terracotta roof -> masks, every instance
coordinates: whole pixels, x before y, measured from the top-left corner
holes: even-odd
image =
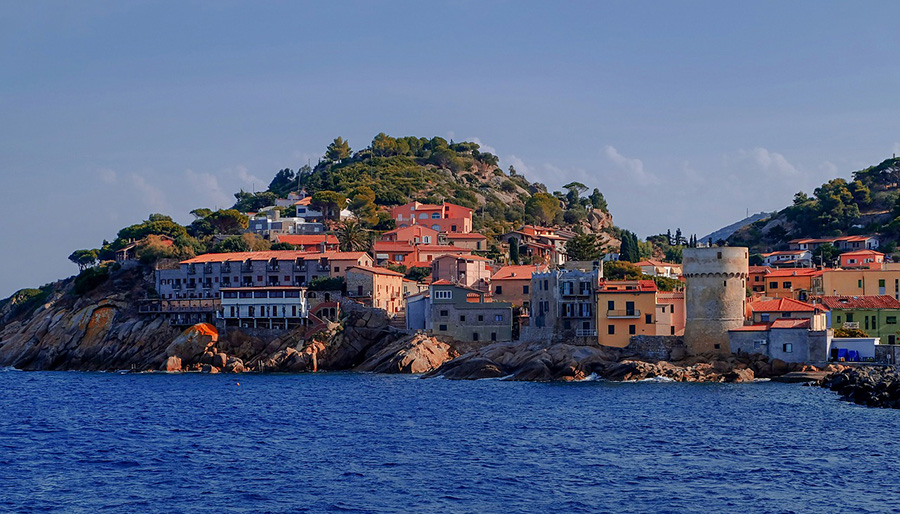
[[[402,277],[405,276],[401,273],[390,270],[380,267],[351,266],[346,269],[356,269],[376,274],[391,276],[397,276]]]
[[[796,268],[792,269],[780,269],[769,272],[766,276],[766,278],[776,278],[799,277],[805,277],[818,276],[822,274],[824,270],[809,268]]]
[[[317,260],[321,258],[326,258],[330,260],[356,260],[368,255],[366,252],[340,252],[330,251],[332,252],[312,253],[304,254],[304,260]]]
[[[469,251],[464,249],[449,245],[423,244],[417,246],[420,251],[433,251],[431,252],[440,251],[456,253],[469,253]]]
[[[750,331],[754,332],[759,331],[765,331],[769,330],[769,323],[765,323],[761,324],[755,324],[742,326],[728,331],[733,332],[737,332]]]
[[[623,280],[619,281],[615,280],[604,280],[600,282],[600,292],[607,293],[630,293],[653,292],[657,292],[657,286],[653,280]],[[628,286],[635,287],[631,289],[627,289]],[[611,287],[615,287],[615,289],[610,289]]]
[[[415,252],[416,247],[408,243],[404,242],[382,241],[376,241],[372,247],[374,251],[386,251],[409,252]]]
[[[900,302],[891,296],[885,295],[879,296],[824,296],[820,298],[823,304],[830,309],[900,309]]]
[[[229,253],[215,253],[203,254],[181,262],[183,264],[190,264],[216,262],[236,262],[249,260],[258,261],[267,261],[272,259],[281,260],[294,260],[298,258],[305,258],[312,253],[309,252],[290,250],[284,251],[237,252]]]
[[[472,232],[470,233],[447,233],[443,236],[449,239],[486,239],[486,236],[479,233]]]
[[[635,263],[633,263],[637,266],[642,266],[671,267],[680,267],[680,264],[668,263],[652,259],[649,259]]]
[[[294,203],[294,205],[299,205],[306,206],[310,205],[311,201],[311,196],[308,196]]]
[[[809,250],[788,250],[784,251],[778,251],[767,253],[759,254],[763,257],[777,256],[786,255],[784,256],[793,255],[800,255],[804,254],[809,253]]]
[[[779,299],[760,301],[750,303],[749,308],[754,312],[818,312],[828,310],[819,305],[815,305],[788,298]]]
[[[442,279],[431,283],[433,284],[430,285],[454,285],[449,280],[445,279]]]
[[[434,261],[445,258],[454,258],[467,260],[480,261],[490,261],[487,258],[475,255],[470,254],[466,252],[455,252],[453,253],[447,253],[434,258]]]
[[[856,251],[851,251],[840,254],[841,257],[847,256],[866,255],[879,255],[883,256],[883,253],[872,250],[854,250]]]
[[[338,239],[333,235],[322,234],[304,235],[292,234],[294,235],[277,235],[278,241],[298,246],[317,245],[325,243],[329,245],[334,244],[339,244]]]
[[[781,318],[776,320],[770,324],[770,328],[775,329],[810,328],[810,319],[797,319]]]
[[[771,272],[772,270],[773,269],[767,266],[749,266],[749,273],[764,273]]]
[[[547,270],[547,265],[541,265],[537,266],[533,265],[511,265],[500,268],[491,278],[491,280],[517,280],[526,279],[530,280],[533,273],[538,272],[543,272]]]

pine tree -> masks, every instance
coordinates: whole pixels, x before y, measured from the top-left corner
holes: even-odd
[[[670,229],[667,229],[667,239],[668,245],[672,246],[673,244],[672,234]]]

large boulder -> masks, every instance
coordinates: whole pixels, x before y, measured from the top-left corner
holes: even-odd
[[[453,379],[472,380],[486,378],[496,378],[505,376],[505,373],[492,361],[483,357],[473,355],[468,358],[464,356],[451,362],[432,372],[447,379]]]
[[[170,357],[174,356],[179,358],[185,363],[194,363],[199,362],[206,352],[212,348],[218,340],[218,333],[213,325],[206,323],[201,323],[188,328],[179,335],[166,349],[166,356]]]
[[[161,371],[172,372],[180,372],[182,369],[182,362],[180,358],[175,356],[170,356],[172,357],[168,357],[161,367]]]
[[[425,373],[435,369],[459,355],[454,348],[433,338],[422,335],[416,335],[394,342],[364,361],[356,370],[383,373]]]

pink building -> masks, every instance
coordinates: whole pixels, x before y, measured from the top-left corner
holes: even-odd
[[[859,250],[840,254],[840,266],[843,268],[857,268],[882,269],[884,261],[884,254],[873,250]]]
[[[382,236],[382,241],[391,242],[402,242],[412,244],[437,244],[439,232],[425,225],[418,224],[399,228],[386,232]]]
[[[391,216],[395,220],[397,228],[402,228],[417,224],[427,226],[439,232],[456,233],[467,233],[472,231],[472,209],[445,202],[440,205],[430,204],[424,204],[414,201],[391,209]]]
[[[446,280],[450,282],[490,293],[491,271],[487,266],[488,260],[479,256],[463,254],[449,254],[436,257],[432,263],[432,281]]]

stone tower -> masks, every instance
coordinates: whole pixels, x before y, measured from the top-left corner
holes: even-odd
[[[685,343],[689,352],[694,355],[707,352],[722,353],[730,353],[728,330],[743,326],[748,275],[748,247],[711,247],[709,248],[687,248],[683,250],[683,275],[686,281],[685,303],[686,307]]]

